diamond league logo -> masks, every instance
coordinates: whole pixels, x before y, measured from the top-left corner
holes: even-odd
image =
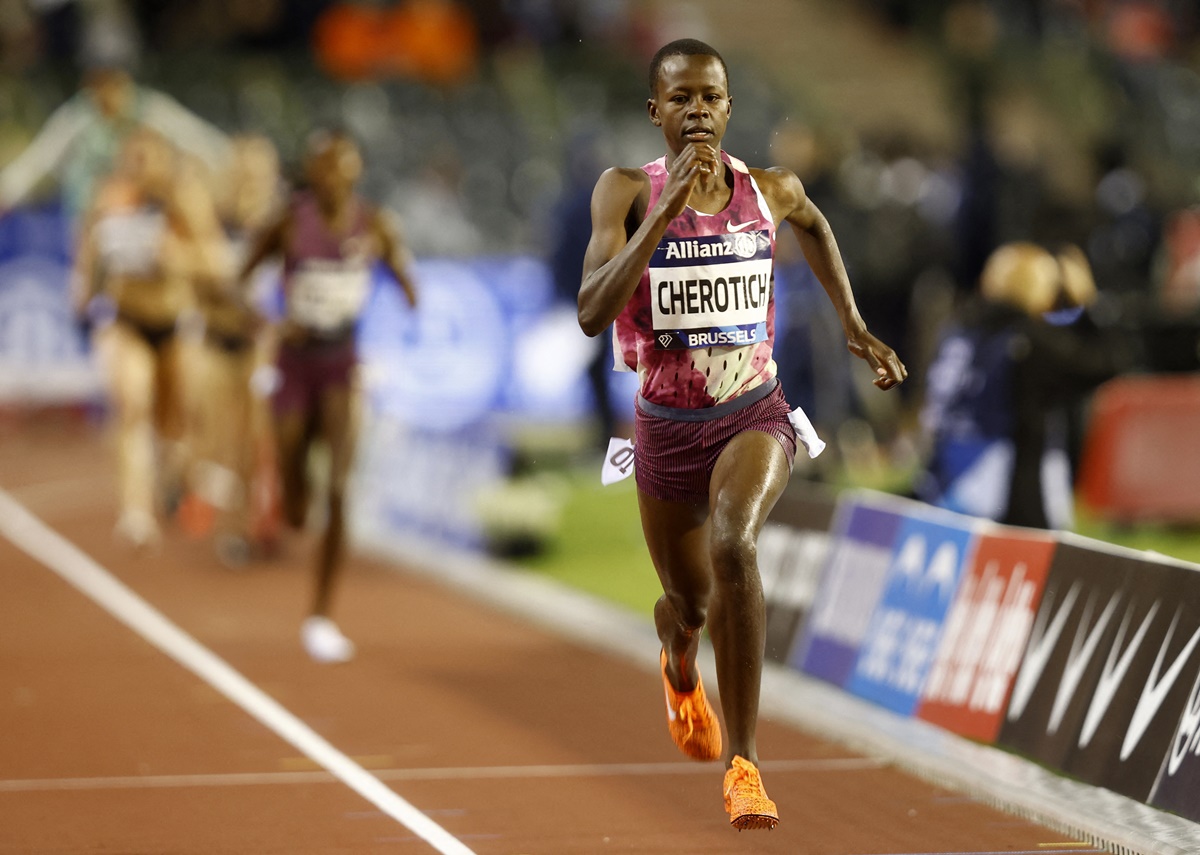
[[[758,252],[758,243],[756,234],[752,233],[739,233],[732,236],[732,246],[734,254],[741,258],[751,258]]]
[[[666,333],[659,335],[658,340],[659,344],[664,348],[669,347],[673,340],[673,335]]]

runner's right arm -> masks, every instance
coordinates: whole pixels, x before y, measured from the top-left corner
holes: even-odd
[[[412,254],[403,236],[402,230],[394,215],[387,211],[376,209],[372,218],[372,228],[379,243],[381,260],[391,273],[401,288],[410,307],[416,308],[418,299],[416,286],[411,273]]]
[[[578,297],[578,316],[581,329],[589,336],[599,335],[614,321],[631,298],[669,223],[684,210],[702,173],[709,170],[715,154],[710,146],[691,143],[673,161],[664,190],[653,210],[647,213],[630,236],[629,229],[638,213],[645,211],[650,191],[649,177],[640,169],[610,168],[601,175],[592,193],[592,233],[584,259],[583,278]]]
[[[258,266],[270,258],[283,254],[291,226],[291,216],[290,209],[284,208],[273,221],[257,233],[249,250],[240,268],[236,273],[235,289],[245,297],[251,281],[251,275]]]

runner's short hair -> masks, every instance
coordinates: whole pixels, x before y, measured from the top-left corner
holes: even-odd
[[[654,55],[649,66],[648,83],[651,96],[655,94],[662,64],[667,58],[675,56],[712,56],[720,63],[728,87],[728,68],[722,56],[712,47],[706,43],[696,39],[685,38],[673,41],[661,47]]]
[[[361,151],[361,146],[355,136],[344,125],[320,125],[310,130],[304,139],[303,156],[307,159],[317,155],[324,150],[335,141],[346,141]]]

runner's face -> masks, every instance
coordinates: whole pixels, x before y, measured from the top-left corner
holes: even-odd
[[[130,77],[122,71],[111,69],[103,69],[92,72],[86,83],[98,110],[108,119],[113,119],[125,113],[133,87]]]
[[[349,195],[360,178],[363,166],[362,159],[357,147],[352,141],[342,138],[335,138],[318,151],[310,162],[310,180],[317,192],[331,198],[342,198]]]
[[[677,155],[690,143],[704,143],[718,149],[731,113],[731,99],[725,74],[720,62],[713,56],[670,56],[661,64],[655,96],[647,103],[651,121],[662,129],[669,149]]]
[[[153,133],[146,131],[136,131],[126,140],[123,155],[123,164],[126,174],[145,190],[157,190],[171,181],[173,169],[173,158],[171,148],[167,142]]]

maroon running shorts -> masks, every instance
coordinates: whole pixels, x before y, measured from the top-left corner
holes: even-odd
[[[348,387],[352,384],[357,363],[357,354],[354,339],[344,341],[295,344],[281,344],[276,362],[279,373],[279,385],[273,396],[272,407],[276,415],[299,412],[316,412],[321,397],[328,390],[341,387]]]
[[[639,490],[654,498],[665,501],[704,502],[708,500],[710,479],[718,458],[728,443],[739,433],[749,430],[761,431],[777,438],[787,456],[789,468],[793,464],[797,448],[795,431],[788,419],[790,408],[776,378],[739,397],[710,408],[695,410],[664,407],[638,398],[636,408],[635,439],[635,477]]]

